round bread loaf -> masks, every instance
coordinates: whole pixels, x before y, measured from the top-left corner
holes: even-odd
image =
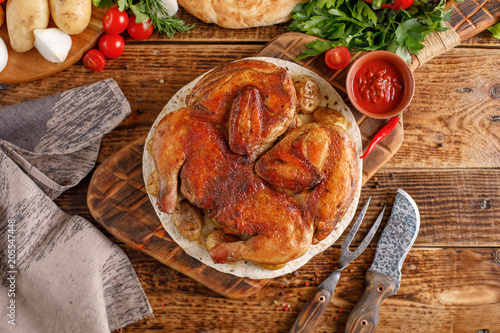
[[[291,17],[289,12],[299,3],[305,3],[309,0],[278,0],[274,1],[266,0],[178,0],[179,5],[194,16],[207,23],[213,23],[226,28],[237,29],[253,27],[266,26],[288,21]]]

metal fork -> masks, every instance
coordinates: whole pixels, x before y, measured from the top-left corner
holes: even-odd
[[[332,273],[329,277],[320,284],[312,296],[306,304],[291,328],[288,333],[303,332],[312,332],[318,324],[330,301],[340,276],[341,271],[350,263],[358,257],[366,248],[375,234],[382,219],[385,211],[385,205],[368,233],[357,249],[353,253],[348,249],[361,224],[369,205],[371,197],[369,198],[347,236],[342,246],[337,270]]]

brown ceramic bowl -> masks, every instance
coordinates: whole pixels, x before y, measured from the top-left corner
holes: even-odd
[[[354,107],[360,112],[369,117],[377,119],[387,119],[402,113],[408,106],[413,98],[415,87],[415,82],[412,70],[406,62],[399,56],[391,52],[385,51],[371,51],[358,58],[352,65],[347,73],[346,86],[347,93],[350,100]],[[383,113],[376,113],[371,111],[370,109],[364,108],[358,103],[354,95],[354,78],[357,71],[366,63],[376,59],[384,60],[395,66],[401,74],[403,79],[404,85],[403,96],[399,104],[390,110]]]

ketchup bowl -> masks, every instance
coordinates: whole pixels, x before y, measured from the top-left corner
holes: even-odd
[[[400,56],[388,51],[371,51],[358,58],[351,66],[347,74],[346,83],[347,92],[349,99],[355,108],[360,112],[369,117],[377,119],[384,119],[393,117],[403,112],[408,106],[413,98],[415,87],[415,82],[412,70],[409,66]]]

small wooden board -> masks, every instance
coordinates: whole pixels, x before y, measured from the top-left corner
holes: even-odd
[[[59,72],[80,60],[88,50],[97,44],[98,40],[103,33],[102,19],[108,8],[101,9],[93,6],[91,19],[89,24],[83,32],[77,35],[72,35],[72,46],[66,60],[60,64],[50,62],[43,58],[36,48],[27,52],[19,53],[12,50],[6,24],[0,28],[0,36],[4,41],[7,47],[9,57],[7,65],[4,70],[0,73],[0,83],[19,83],[37,80]],[[51,18],[49,27],[56,27]]]

